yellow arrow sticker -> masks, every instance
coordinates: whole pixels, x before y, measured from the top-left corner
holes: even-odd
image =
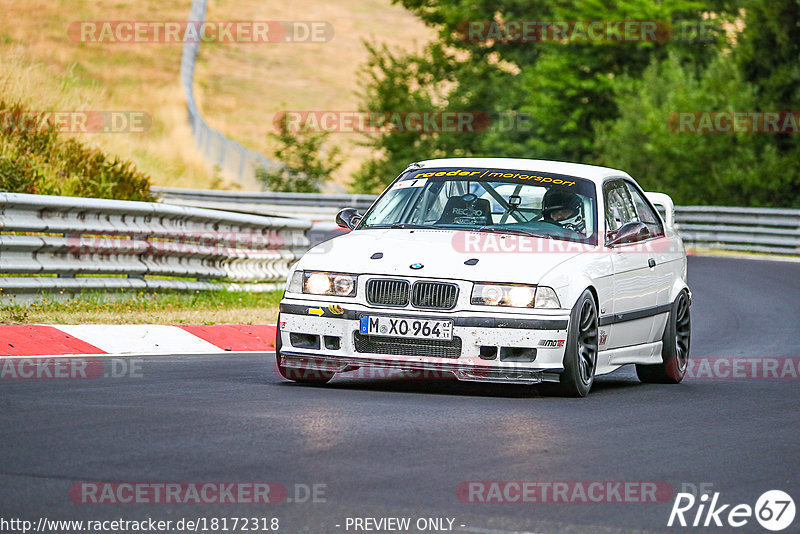
[[[323,309],[319,308],[309,308],[308,310],[308,314],[320,316],[322,316],[324,313]]]

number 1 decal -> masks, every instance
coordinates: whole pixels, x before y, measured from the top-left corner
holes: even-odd
[[[412,188],[423,187],[428,181],[427,177],[422,179],[405,180],[398,182],[393,186],[393,189],[397,189]]]

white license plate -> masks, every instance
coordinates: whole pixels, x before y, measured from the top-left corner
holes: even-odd
[[[445,340],[452,340],[453,332],[453,320],[445,320],[416,319],[378,316],[369,316],[363,315],[360,321],[360,334],[394,337]]]

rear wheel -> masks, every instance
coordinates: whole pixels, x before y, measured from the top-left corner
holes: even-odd
[[[561,374],[559,383],[546,383],[541,385],[541,389],[548,394],[573,397],[583,397],[588,394],[593,383],[597,363],[598,345],[598,321],[597,306],[590,291],[586,290],[578,300],[571,313],[564,359],[564,370]]]
[[[279,314],[277,322],[275,349],[277,367],[280,374],[283,378],[299,383],[311,385],[323,385],[332,379],[335,373],[327,371],[314,369],[308,369],[288,368],[283,365],[283,358],[281,354],[282,343],[280,326],[281,322]]]
[[[685,375],[688,365],[691,335],[691,323],[689,298],[686,291],[682,291],[673,303],[662,338],[662,363],[654,365],[646,365],[636,364],[637,375],[640,381],[647,383],[668,383],[675,384],[681,382]]]

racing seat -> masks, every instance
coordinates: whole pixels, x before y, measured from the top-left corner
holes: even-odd
[[[493,224],[491,209],[491,203],[486,199],[482,199],[478,198],[472,202],[467,202],[462,196],[455,196],[449,198],[438,221],[434,224],[450,225],[455,224],[466,224],[463,222],[456,222],[457,219],[474,219],[475,223],[466,223],[469,224],[476,224],[482,226]]]

